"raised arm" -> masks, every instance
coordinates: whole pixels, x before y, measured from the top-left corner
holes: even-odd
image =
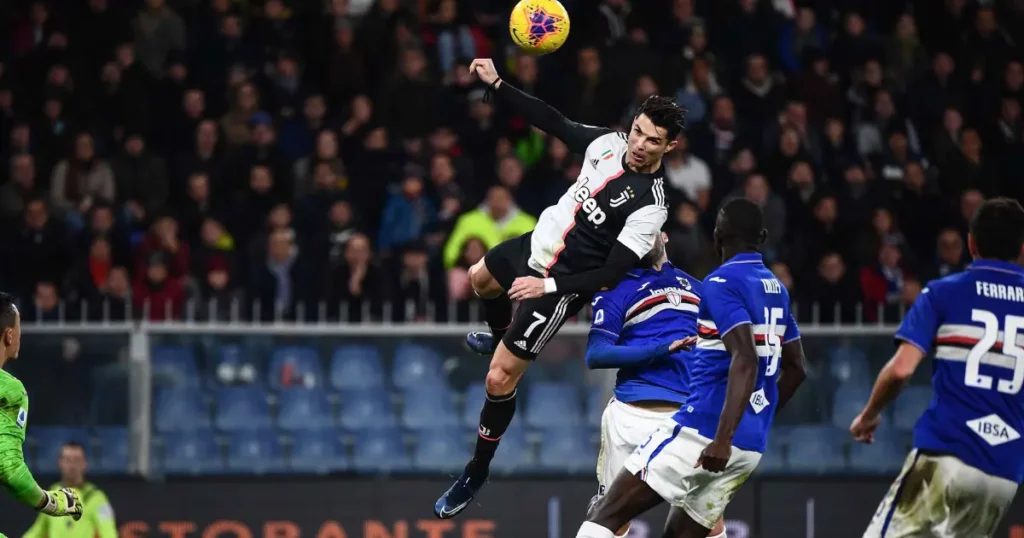
[[[584,125],[567,119],[558,111],[544,102],[517,89],[502,80],[499,76],[491,59],[475,59],[470,66],[470,71],[474,73],[485,83],[492,87],[497,95],[512,107],[515,112],[523,117],[526,121],[549,134],[562,140],[573,153],[582,154],[593,140],[613,131],[606,128]]]

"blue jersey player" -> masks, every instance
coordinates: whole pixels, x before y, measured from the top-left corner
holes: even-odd
[[[729,501],[759,463],[774,414],[787,403],[805,376],[799,332],[790,313],[788,291],[763,264],[757,251],[766,236],[761,209],[747,199],[735,199],[727,203],[718,214],[715,232],[715,247],[724,263],[704,280],[698,318],[698,339],[690,376],[690,393],[680,410],[664,422],[632,453],[604,496],[578,531],[577,538],[613,538],[614,531],[663,500],[672,504],[664,536],[705,538],[722,515]]]
[[[894,356],[880,373],[868,404],[849,429],[857,441],[872,442],[884,408],[893,400],[926,355],[934,354],[932,381],[935,396],[915,426],[914,446],[903,469],[879,507],[864,536],[889,538],[929,536],[957,538],[992,537],[1012,501],[1018,485],[1024,478],[1024,342],[1024,269],[1020,266],[1024,247],[1024,210],[1017,201],[1003,198],[986,201],[972,218],[967,245],[975,262],[965,271],[929,283],[910,310],[895,336],[901,342]]]
[[[701,294],[701,282],[668,263],[665,248],[666,237],[662,233],[649,254],[642,259],[639,268],[631,271],[614,289],[597,294],[593,301],[594,316],[587,348],[586,362],[589,369],[618,368],[613,398],[608,404],[601,418],[601,447],[597,465],[599,488],[595,501],[599,499],[621,469],[629,455],[666,419],[671,418],[689,395],[688,365],[693,359],[691,347],[696,340],[697,317]],[[615,533],[623,537],[628,530],[628,524]],[[719,528],[715,538],[724,538],[724,528]]]

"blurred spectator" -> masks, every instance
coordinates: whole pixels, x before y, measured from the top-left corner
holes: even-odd
[[[119,265],[110,269],[107,274],[107,280],[99,290],[100,294],[97,301],[90,301],[88,305],[88,313],[90,320],[124,321],[130,318],[129,314],[131,306],[131,288],[130,277],[127,270]]]
[[[22,224],[17,227],[13,238],[7,241],[8,250],[4,253],[5,259],[11,260],[6,269],[14,292],[24,297],[28,296],[40,281],[59,283],[64,281],[65,273],[69,269],[73,254],[66,235],[59,223],[50,218],[46,201],[40,198],[34,198],[26,202]]]
[[[966,267],[968,258],[962,237],[958,231],[948,228],[941,231],[937,240],[936,259],[929,264],[924,275],[924,283],[939,278],[963,271]]]
[[[185,29],[183,20],[169,7],[165,5],[165,0],[146,0],[146,5],[133,22],[133,28],[135,35],[135,43],[141,60],[153,75],[159,74],[164,64],[167,54],[175,50],[181,50],[185,48]]]
[[[508,189],[497,184],[489,189],[483,204],[459,217],[444,248],[444,266],[449,269],[453,268],[462,256],[466,243],[474,239],[482,242],[486,249],[492,248],[503,241],[531,231],[536,224],[536,218],[523,212],[516,206]]]
[[[797,73],[801,71],[801,59],[806,57],[807,52],[811,50],[824,50],[827,46],[825,29],[818,25],[814,10],[804,5],[798,9],[794,20],[784,25],[779,36],[779,55],[783,68],[789,73]]]
[[[139,270],[139,274],[136,278],[133,295],[134,307],[140,312],[144,312],[148,320],[157,321],[181,319],[185,296],[185,290],[181,279],[172,276],[170,266],[171,262],[167,253],[159,251],[151,251]]]
[[[765,221],[768,225],[768,234],[762,250],[765,260],[770,263],[778,258],[782,252],[783,240],[786,236],[786,209],[783,200],[777,195],[772,192],[764,176],[760,174],[751,174],[743,183],[740,196],[753,201],[761,207]]]
[[[955,199],[966,189],[978,189],[986,196],[994,196],[1000,193],[1000,179],[997,175],[997,171],[985,157],[982,151],[983,147],[981,137],[976,129],[968,127],[962,130],[960,136],[959,152],[953,154],[949,159],[939,175],[938,181],[942,192],[948,196]]]
[[[893,32],[886,45],[886,65],[892,77],[900,88],[905,88],[909,82],[917,78],[927,67],[927,53],[918,36],[917,24],[911,14],[907,13],[901,15]]]
[[[688,140],[685,135],[681,135],[677,138],[678,146],[667,155],[663,162],[667,181],[670,186],[682,192],[686,199],[694,203],[703,211],[707,209],[710,202],[710,193],[712,184],[710,168],[702,159],[690,153]]]
[[[433,203],[425,196],[423,180],[418,170],[409,170],[401,184],[393,190],[384,208],[378,246],[383,251],[388,251],[419,238],[434,222],[437,212]]]
[[[432,264],[425,246],[415,243],[404,245],[394,261],[392,284],[386,288],[390,291],[387,298],[391,303],[392,321],[428,321],[428,316],[438,318],[437,313],[432,311],[432,307],[443,307],[446,303],[446,280],[439,266]]]
[[[469,269],[483,258],[488,249],[484,242],[479,237],[469,237],[462,245],[456,261],[453,266],[448,269],[448,298],[457,301],[465,301],[473,298],[473,292],[469,277]]]
[[[905,269],[899,244],[890,239],[884,241],[878,252],[877,263],[873,266],[864,267],[861,271],[860,280],[863,297],[865,319],[869,321],[879,320],[879,315],[886,321],[892,321],[898,319],[894,309],[899,307],[902,301],[902,296],[905,280],[912,275]]]
[[[766,57],[760,54],[753,54],[746,59],[745,71],[739,87],[735,93],[736,109],[741,116],[748,119],[753,125],[764,126],[772,119],[782,106],[783,96],[783,88],[776,83],[769,69]]]
[[[836,252],[827,252],[820,259],[813,274],[801,292],[802,298],[799,312],[803,321],[826,324],[843,323],[853,323],[857,321],[856,308],[861,299],[857,281],[848,273],[843,256]]]
[[[811,48],[805,51],[803,63],[807,66],[801,70],[791,82],[791,92],[793,97],[806,104],[808,117],[812,122],[819,124],[827,118],[838,117],[843,113],[843,96],[840,88],[839,77],[832,71],[828,58],[820,50]]]
[[[255,302],[252,318],[267,321],[278,319],[294,319],[298,309],[309,298],[306,287],[311,283],[305,268],[299,258],[299,249],[294,240],[294,232],[289,229],[276,229],[267,236],[265,260],[254,267],[251,272],[249,289]]]
[[[190,254],[189,244],[180,240],[178,223],[173,216],[164,214],[155,216],[149,229],[136,249],[136,283],[140,282],[146,279],[162,284],[165,280],[180,281],[188,275]],[[162,267],[159,279],[151,278],[147,268],[155,262]],[[176,288],[172,293],[178,293]],[[162,255],[159,259],[156,254]]]
[[[249,142],[251,137],[250,123],[254,116],[260,109],[259,94],[255,85],[250,83],[245,83],[234,90],[234,96],[230,103],[230,111],[220,119],[220,126],[224,133],[226,143],[231,146],[240,146]]]
[[[75,293],[80,299],[90,302],[98,301],[101,295],[101,291],[108,281],[111,271],[115,265],[111,243],[104,237],[96,237],[90,246],[87,257],[81,259],[75,270],[77,274],[73,276]]]
[[[30,305],[24,315],[26,321],[30,320],[38,322],[56,322],[63,318],[63,306],[57,288],[53,282],[47,281],[40,281],[35,286]]]
[[[708,236],[699,221],[699,212],[695,206],[690,203],[685,202],[676,207],[675,216],[671,215],[667,225],[669,241],[666,247],[669,259],[674,265],[698,278],[703,278],[716,264],[712,256]]]
[[[25,207],[26,201],[38,194],[36,182],[36,173],[35,158],[30,154],[25,153],[12,156],[9,161],[10,177],[7,182],[0,187],[0,219],[5,223],[13,221],[21,214]]]
[[[113,170],[117,187],[118,203],[129,218],[129,222],[142,223],[158,209],[162,209],[167,201],[169,186],[164,160],[150,153],[141,134],[136,132],[126,134],[123,147],[124,153],[113,160]]]
[[[340,147],[337,135],[333,130],[325,129],[316,134],[315,146],[312,150],[312,154],[301,158],[295,163],[295,197],[301,197],[313,191],[318,166],[325,163],[329,168],[330,173],[339,181],[345,176],[345,168],[340,156]]]
[[[84,216],[93,204],[100,201],[111,203],[115,201],[115,180],[112,170],[105,160],[99,158],[95,152],[93,137],[87,133],[80,133],[75,139],[73,153],[70,158],[61,160],[54,169],[51,180],[51,199],[55,211],[62,215],[72,229],[81,229],[84,225]]]
[[[339,313],[343,320],[359,321],[367,320],[372,304],[379,300],[380,288],[382,284],[380,269],[373,260],[369,239],[361,233],[354,233],[344,245],[341,259],[332,269],[328,278],[327,291],[328,309]]]

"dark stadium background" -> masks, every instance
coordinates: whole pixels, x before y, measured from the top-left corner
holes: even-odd
[[[746,196],[761,204],[771,225],[764,257],[794,296],[811,364],[811,379],[781,418],[759,474],[730,509],[730,536],[859,536],[907,450],[912,423],[930,396],[926,367],[896,404],[875,447],[851,446],[845,430],[890,351],[894,325],[928,280],[964,269],[966,220],[986,196],[1023,197],[1024,0],[567,0],[573,30],[565,48],[540,60],[518,54],[507,38],[508,1],[472,0],[5,0],[0,5],[0,286],[19,295],[26,327],[22,358],[8,368],[27,385],[32,402],[26,457],[41,482],[53,477],[59,443],[76,438],[88,445],[92,479],[109,492],[124,536],[307,535],[354,536],[572,536],[594,487],[595,426],[611,380],[582,367],[587,315],[565,329],[526,378],[524,402],[498,457],[504,468],[471,510],[449,528],[430,519],[429,507],[468,455],[486,363],[463,350],[460,334],[482,325],[465,272],[491,245],[519,233],[576,178],[581,163],[566,148],[482,97],[484,89],[467,73],[468,58],[494,57],[504,78],[584,123],[626,127],[639,101],[653,92],[674,96],[690,110],[687,130],[665,164],[672,205],[667,229],[672,263],[701,278],[714,266],[709,237],[716,209],[731,196]],[[33,514],[2,499],[0,529],[12,536],[26,528]],[[1001,536],[1024,536],[1019,505]],[[660,512],[648,519],[652,533],[660,528]]]

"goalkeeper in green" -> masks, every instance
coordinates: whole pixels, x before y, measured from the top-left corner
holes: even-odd
[[[20,346],[20,316],[13,295],[0,292],[0,485],[21,502],[51,516],[70,516],[76,521],[82,517],[83,508],[75,491],[67,487],[45,492],[35,481],[25,463],[22,446],[24,442],[28,416],[28,398],[23,384],[10,374],[2,369],[7,361],[17,359]]]

